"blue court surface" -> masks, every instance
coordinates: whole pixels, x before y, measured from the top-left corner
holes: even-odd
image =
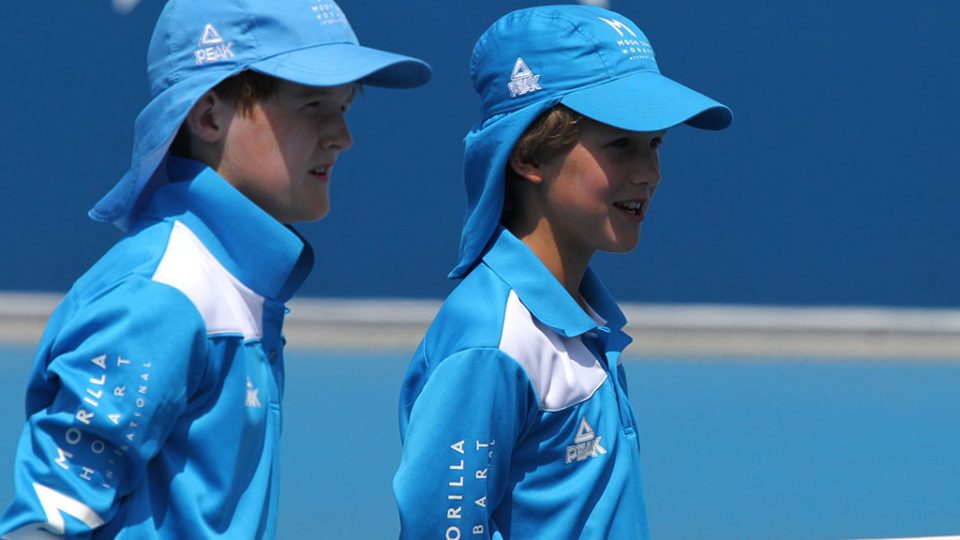
[[[959,362],[775,359],[651,358],[627,363],[629,382],[644,448],[645,488],[653,540],[722,539],[839,539],[960,535],[960,366]],[[406,352],[359,356],[319,351],[288,353],[284,427],[282,488],[278,539],[395,539],[399,526],[390,484],[400,456],[396,406],[399,385],[406,367]],[[0,347],[0,500],[10,500],[13,449],[22,423],[22,397],[33,351],[23,347]]]

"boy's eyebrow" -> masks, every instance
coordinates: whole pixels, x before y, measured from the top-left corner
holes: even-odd
[[[305,88],[297,88],[291,92],[291,97],[296,100],[317,100],[332,101],[336,98],[340,97],[334,89],[339,87],[307,87]],[[358,92],[358,85],[352,85],[349,94],[345,95],[341,105],[351,106]]]
[[[330,97],[332,89],[323,87],[306,87],[304,88],[296,88],[291,93],[292,96],[298,98],[313,98],[311,97],[321,98]]]
[[[295,97],[316,97],[321,98],[334,97],[336,89],[340,87],[307,87],[303,88],[298,88],[292,92]],[[356,91],[355,85],[351,90],[349,98],[352,98]]]

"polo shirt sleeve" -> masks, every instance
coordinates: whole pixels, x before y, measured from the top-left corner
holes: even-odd
[[[19,441],[15,462],[15,498],[0,520],[0,532],[14,538],[40,538],[52,533],[77,538],[89,537],[92,530],[116,517],[118,501],[143,481],[148,462],[159,453],[173,426],[185,410],[190,393],[196,389],[205,363],[205,331],[202,320],[189,300],[173,288],[142,278],[130,278],[92,299],[81,300],[69,295],[51,319],[42,341],[27,393],[27,420]]]
[[[403,457],[394,481],[394,490],[400,515],[402,539],[437,538],[492,538],[497,528],[492,515],[508,489],[511,457],[515,445],[538,412],[536,395],[522,367],[513,359],[498,349],[468,349],[445,358],[429,376],[411,410],[405,432]]]

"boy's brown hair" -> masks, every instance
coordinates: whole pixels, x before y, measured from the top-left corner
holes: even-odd
[[[571,150],[579,138],[582,115],[563,105],[558,105],[543,113],[532,123],[518,140],[513,150],[520,161],[535,164],[542,164]],[[508,162],[505,173],[505,196],[501,221],[506,222],[515,211],[516,191],[523,180]]]
[[[248,114],[255,103],[269,99],[275,95],[278,87],[279,79],[250,70],[245,70],[218,83],[212,90],[218,97],[228,103],[235,105],[240,114]],[[184,123],[180,128],[171,145],[170,154],[181,157],[192,157],[190,145],[189,130]]]
[[[248,114],[255,103],[271,98],[276,95],[279,79],[250,70],[246,70],[222,81],[212,89],[218,97],[231,104],[235,104],[242,114]]]

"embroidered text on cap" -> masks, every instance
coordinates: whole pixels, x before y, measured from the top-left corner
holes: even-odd
[[[630,55],[627,60],[655,60],[653,49],[649,43],[639,39],[627,39],[616,40],[617,47],[621,48],[622,55]],[[597,17],[602,21],[614,29],[621,38],[626,38],[625,31],[635,38],[638,38],[637,34],[628,26],[619,20]]]
[[[208,23],[204,28],[200,41],[201,48],[194,51],[195,60],[197,65],[216,62],[233,58],[235,56],[232,50],[233,42],[226,43],[214,26]]]

